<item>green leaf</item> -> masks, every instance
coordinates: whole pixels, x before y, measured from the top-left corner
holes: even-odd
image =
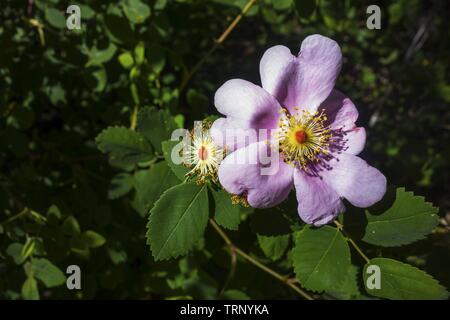
[[[51,26],[58,28],[65,28],[66,26],[66,20],[62,12],[54,8],[47,8],[45,11],[45,17]]]
[[[165,191],[176,184],[180,183],[179,179],[175,176],[165,161],[161,161],[153,166],[150,170],[142,170],[135,173],[134,178],[134,185],[136,192],[136,194],[132,204],[135,209],[143,216],[147,215],[148,211]]]
[[[184,115],[180,114],[177,114],[174,118],[174,120],[178,128],[182,128],[184,127],[185,119]]]
[[[87,84],[91,87],[94,92],[101,92],[105,89],[108,79],[106,71],[104,68],[97,68],[91,67],[93,68],[89,68],[85,75],[85,80]]]
[[[127,18],[114,14],[106,14],[103,19],[105,26],[106,35],[113,41],[118,44],[131,43],[134,41],[134,33]]]
[[[111,199],[116,199],[128,193],[133,187],[133,176],[127,173],[120,173],[113,177],[109,186],[108,194],[108,198]]]
[[[103,49],[99,49],[96,47],[92,47],[87,53],[89,57],[89,61],[87,62],[86,67],[97,66],[101,66],[105,63],[111,60],[115,54],[117,49],[116,44],[115,46],[113,42],[109,43],[108,47],[102,50]]]
[[[145,47],[143,42],[139,42],[136,46],[134,50],[134,54],[136,61],[137,64],[139,65],[143,63],[145,58]]]
[[[37,285],[37,281],[32,277],[28,277],[25,281],[22,286],[21,292],[23,299],[28,300],[39,300],[39,293]]]
[[[31,267],[34,277],[38,279],[43,282],[45,286],[49,288],[59,286],[66,282],[66,278],[64,274],[58,267],[53,264],[48,260],[44,258],[36,258],[31,261]]]
[[[273,236],[267,236],[257,235],[257,239],[260,246],[265,255],[272,260],[275,261],[281,258],[285,252],[289,245],[290,240],[290,236],[288,233],[287,235]]]
[[[177,257],[185,254],[194,247],[203,235],[205,229],[208,221],[208,200],[207,189],[205,185],[198,185],[193,183],[177,185],[166,191],[156,203],[150,213],[147,236],[147,242],[151,247],[152,253],[155,260],[160,260]]]
[[[172,170],[175,175],[181,180],[183,181],[185,179],[185,175],[190,171],[190,169],[180,164],[175,164],[172,159],[172,155],[171,157],[172,152],[176,152],[178,150],[172,150],[179,144],[183,142],[177,141],[168,140],[161,143],[164,157],[167,163]]]
[[[422,239],[434,229],[438,223],[437,208],[433,207],[432,204],[425,202],[424,198],[419,196],[414,196],[412,192],[406,192],[404,188],[398,188],[392,203],[387,195],[384,200],[375,206],[366,210],[367,225],[365,230],[365,234],[362,240],[368,243],[387,247],[404,245]]]
[[[61,219],[61,215],[62,217],[60,210],[57,206],[53,204],[53,205],[50,206],[47,211],[47,216],[48,218],[52,217],[56,220],[57,220]]]
[[[194,113],[200,117],[202,117],[207,112],[209,105],[209,101],[207,97],[208,96],[206,96],[200,92],[194,89],[189,89],[187,93],[187,101],[192,111],[190,112],[196,112]]]
[[[125,14],[130,21],[131,22],[135,24],[143,23],[150,15],[150,7],[146,4],[144,3],[139,0],[123,0],[122,5],[123,3],[123,9]]]
[[[347,273],[344,277],[344,282],[332,289],[327,291],[329,293],[336,298],[343,300],[356,299],[360,296],[360,292],[358,286],[357,279],[358,273],[358,269],[355,265],[351,265],[347,272]]]
[[[148,51],[148,59],[149,65],[155,74],[159,74],[163,69],[166,61],[164,48],[158,45],[153,44],[149,46]]]
[[[102,246],[106,241],[106,239],[101,235],[93,231],[89,230],[88,230],[82,233],[82,240],[88,247],[92,248],[96,248]]]
[[[68,216],[64,221],[62,226],[62,230],[65,234],[70,235],[75,235],[80,233],[80,227],[78,222],[75,217],[71,216]]]
[[[25,258],[22,254],[23,246],[21,243],[11,243],[6,250],[6,253],[13,258],[14,262],[18,265],[22,264],[24,262]]]
[[[124,127],[108,127],[97,136],[96,141],[98,147],[102,152],[110,154],[111,160],[124,165],[130,165],[151,160],[153,157],[153,151],[151,146],[140,133],[131,130]]]
[[[340,231],[336,228],[328,226],[324,226],[318,229],[307,226],[296,235],[295,244],[293,251],[293,258],[294,270],[299,281],[304,288],[315,291],[331,290],[344,281],[342,275],[346,274],[351,265],[350,260],[350,251],[347,242]]]
[[[145,107],[140,110],[138,114],[137,125],[138,131],[149,140],[158,153],[162,153],[162,149],[161,142],[170,138],[173,130],[177,129],[176,123],[171,116],[168,110],[158,110],[153,107]]]
[[[212,190],[212,194],[215,202],[215,215],[214,213],[215,220],[218,224],[228,229],[233,230],[237,230],[240,223],[240,217],[241,207],[231,202],[230,194],[223,190],[218,191]]]
[[[272,0],[271,2],[274,8],[274,9],[279,10],[285,10],[289,9],[292,5],[294,0]]]
[[[134,64],[134,60],[132,55],[131,53],[127,51],[119,55],[118,59],[121,65],[126,69],[131,69]]]
[[[365,265],[363,273],[364,282],[367,292],[373,296],[390,299],[407,300],[422,300],[447,299],[449,295],[446,289],[437,281],[432,277],[423,271],[412,266],[395,260],[384,258],[376,258],[369,261],[371,262]],[[374,265],[380,267],[380,289],[370,289],[366,286],[372,282],[368,278],[372,276],[372,273],[367,273],[367,269],[370,265]]]
[[[26,242],[22,249],[21,254],[23,257],[25,259],[32,255],[34,251],[36,245],[36,241],[32,238],[29,238]]]

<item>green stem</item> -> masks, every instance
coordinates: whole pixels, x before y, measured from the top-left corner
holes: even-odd
[[[232,22],[227,28],[219,37],[215,42],[213,46],[202,58],[191,70],[186,76],[183,80],[180,86],[180,92],[184,90],[189,81],[192,77],[205,62],[225,40],[256,2],[258,0],[249,0],[240,13]]]
[[[15,215],[7,219],[0,224],[6,224],[11,222],[17,219],[18,219],[28,213],[28,208],[24,208],[22,211]]]
[[[335,219],[334,223],[338,228],[341,232],[343,232],[346,237],[347,240],[354,248],[364,260],[368,263],[370,262],[370,260],[363,252],[359,246],[355,243],[353,239],[352,239],[346,235],[345,234],[343,230],[344,226],[336,220]]]
[[[263,264],[257,260],[246,253],[234,244],[226,234],[217,224],[213,219],[210,219],[210,223],[214,229],[229,247],[246,260],[254,265],[272,276],[291,288],[298,293],[303,297],[308,300],[315,300],[311,296],[293,283],[286,277],[285,277],[273,270]]]

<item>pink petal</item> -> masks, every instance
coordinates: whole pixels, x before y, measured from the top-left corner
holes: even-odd
[[[356,207],[369,207],[382,199],[386,191],[386,178],[379,170],[369,165],[365,161],[358,157],[347,153],[341,153],[338,158],[330,160],[329,164],[331,169],[322,171],[322,175],[326,183],[335,190],[337,194],[345,198]]]
[[[220,182],[225,189],[230,193],[238,195],[247,195],[247,201],[252,207],[259,208],[265,208],[274,206],[286,199],[293,185],[293,168],[278,159],[274,159],[270,165],[265,163],[264,158],[268,153],[269,147],[265,141],[255,143],[251,144],[244,148],[241,148],[228,155],[222,162],[219,168],[218,174]],[[264,175],[261,170],[271,165],[275,168],[270,175]]]
[[[302,43],[299,56],[284,68],[285,73],[280,82],[283,84],[276,86],[277,90],[274,94],[278,99],[290,112],[294,112],[295,107],[308,110],[312,112],[316,111],[320,104],[328,97],[334,86],[336,78],[341,68],[342,56],[339,45],[332,39],[319,35],[313,35],[306,38]]]
[[[233,79],[226,82],[217,90],[214,98],[216,107],[219,112],[228,117],[244,121],[246,126],[253,128],[276,128],[280,113],[280,106],[277,100],[270,94],[260,87],[250,82],[240,79]]]
[[[259,140],[259,133],[257,129],[249,128],[250,124],[246,121],[241,120],[233,118],[219,118],[213,122],[212,127],[211,125],[210,133],[215,143],[222,148],[226,147],[228,151],[232,151],[246,146]],[[264,137],[262,138],[265,140],[268,138]]]
[[[364,128],[360,127],[356,127],[355,123],[359,114],[353,102],[346,96],[337,90],[333,90],[329,97],[321,104],[320,109],[323,109],[327,117],[330,128],[336,131],[342,132],[342,138],[345,142],[342,150],[341,151],[356,155],[360,153],[364,149],[366,138],[366,132]]]
[[[286,47],[281,45],[277,45],[270,48],[266,50],[260,62],[260,71],[262,86],[265,90],[273,95],[276,95],[278,87],[282,83],[283,77],[286,71],[286,68],[296,57],[292,55],[290,50]]]
[[[337,90],[333,90],[327,98],[321,105],[319,109],[324,109],[327,116],[332,129],[352,130],[355,126],[355,123],[358,118],[359,114],[355,106],[351,100],[346,96]]]
[[[309,224],[313,224],[319,226],[328,223],[336,218],[345,208],[338,194],[331,188],[318,176],[311,176],[302,171],[296,169],[294,172],[294,181],[298,203],[298,212],[302,220]]]
[[[354,155],[358,155],[364,148],[366,140],[366,133],[365,128],[361,127],[356,127],[351,130],[347,131],[344,132],[343,140],[344,138],[345,142],[345,146],[343,150],[343,152],[348,153]]]

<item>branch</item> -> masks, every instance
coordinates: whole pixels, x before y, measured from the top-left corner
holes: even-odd
[[[243,251],[239,247],[235,246],[228,236],[226,234],[217,224],[212,218],[209,221],[213,228],[230,248],[231,252],[235,252],[246,260],[267,273],[271,275],[298,293],[304,298],[308,300],[315,300],[311,296],[293,283],[292,281],[266,266]]]

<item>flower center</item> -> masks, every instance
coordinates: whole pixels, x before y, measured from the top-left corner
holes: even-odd
[[[303,130],[299,130],[295,132],[295,138],[299,144],[305,143],[307,139],[307,135],[305,131]]]
[[[293,116],[283,109],[283,114],[280,119],[279,124],[278,138],[281,155],[284,161],[300,169],[307,170],[313,165],[319,161],[324,160],[325,156],[329,154],[329,148],[332,141],[332,136],[330,128],[326,123],[327,118],[323,111],[312,114],[304,109],[297,114]]]
[[[223,158],[225,151],[214,143],[214,142],[209,131],[211,125],[208,121],[204,121],[196,124],[194,128],[190,133],[191,139],[185,141],[186,143],[183,148],[183,164],[192,169],[185,175],[189,178],[195,176],[197,183],[204,183],[208,178],[215,182],[217,181],[217,173],[218,167]]]
[[[198,152],[198,156],[200,160],[206,160],[208,156],[208,152],[207,148],[203,145],[199,148]]]

